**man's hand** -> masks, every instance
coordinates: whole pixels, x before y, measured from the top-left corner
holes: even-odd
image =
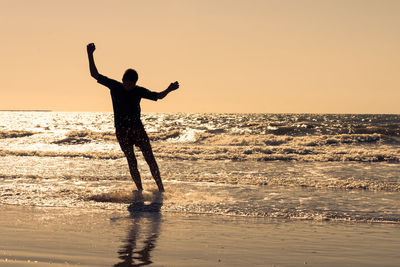
[[[87,46],[87,50],[88,54],[93,54],[93,52],[94,52],[96,48],[94,43],[89,43]]]
[[[93,53],[95,50],[96,49],[94,43],[89,43],[87,46],[87,51],[88,55],[89,63],[90,72],[91,76],[97,80],[98,79],[100,74],[98,73],[94,60]]]
[[[173,91],[179,88],[179,85],[178,81],[173,82],[175,83],[171,83],[167,89],[169,91]]]
[[[158,99],[163,99],[166,95],[172,91],[173,91],[179,88],[179,84],[176,80],[176,82],[171,83],[167,89],[159,93],[158,94]]]

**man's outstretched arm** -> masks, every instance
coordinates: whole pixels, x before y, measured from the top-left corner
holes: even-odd
[[[171,92],[178,89],[179,88],[179,84],[176,80],[176,82],[170,84],[168,88],[167,89],[163,91],[158,93],[158,99],[162,99],[166,96]]]
[[[89,63],[90,72],[91,76],[97,80],[98,79],[100,74],[99,74],[95,64],[93,54],[95,50],[95,46],[94,43],[91,43],[87,45],[87,51],[88,55]]]

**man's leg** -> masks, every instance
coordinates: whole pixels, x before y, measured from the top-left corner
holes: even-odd
[[[127,159],[131,176],[136,185],[137,189],[140,191],[144,190],[143,189],[140,174],[138,170],[136,157],[135,156],[133,146],[128,150],[123,151]]]
[[[128,130],[124,131],[117,131],[117,138],[119,142],[121,149],[125,155],[126,159],[127,159],[130,172],[132,178],[135,183],[138,190],[141,191],[143,190],[140,174],[138,170],[136,157],[135,157],[133,145],[130,141],[129,143],[129,137]]]
[[[150,170],[154,179],[155,180],[157,185],[160,192],[164,192],[164,189],[162,181],[160,176],[160,172],[151,147],[149,140],[146,140],[146,141],[140,144],[140,148],[145,159],[150,168]]]

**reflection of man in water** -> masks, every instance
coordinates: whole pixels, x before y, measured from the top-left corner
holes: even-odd
[[[159,169],[153,154],[149,139],[140,119],[140,102],[142,98],[150,99],[156,101],[163,98],[170,92],[179,88],[178,82],[171,83],[167,89],[161,92],[153,92],[136,84],[138,79],[138,75],[136,71],[132,69],[128,69],[123,76],[122,83],[99,74],[95,65],[93,55],[95,48],[95,44],[89,43],[87,49],[91,76],[97,80],[97,82],[109,88],[112,99],[114,114],[114,119],[116,131],[116,136],[121,148],[127,159],[131,175],[139,191],[143,190],[139,171],[138,170],[133,146],[135,145],[140,148],[145,159],[150,168],[153,177],[157,184],[159,191],[164,191],[163,184],[160,175]]]
[[[155,193],[151,204],[145,205],[144,202],[133,202],[128,208],[131,218],[133,219],[131,228],[125,241],[125,245],[118,251],[119,257],[122,261],[122,262],[115,264],[114,267],[140,266],[149,265],[153,263],[151,260],[151,251],[155,248],[156,242],[160,232],[161,216],[160,210],[163,204],[163,199],[162,194]],[[140,236],[143,235],[143,240],[144,245],[142,249],[140,249]]]
[[[122,261],[122,262],[115,264],[114,267],[131,266],[143,266],[152,264],[151,255],[152,250],[155,248],[156,242],[159,235],[161,219],[161,213],[157,212],[140,212],[135,214],[132,218],[133,219],[131,228],[125,241],[125,245],[118,251],[119,257]],[[143,247],[140,249],[141,240],[143,243]],[[139,238],[142,236],[143,240]]]

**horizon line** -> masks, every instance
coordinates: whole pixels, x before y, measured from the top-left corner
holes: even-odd
[[[143,113],[175,113],[198,114],[313,114],[336,115],[400,115],[400,113],[345,113],[325,112],[327,113],[321,112],[185,112],[181,111],[173,112],[160,112],[144,111]],[[0,112],[88,112],[88,113],[92,112],[113,113],[113,111],[62,111],[42,109],[14,109],[16,110],[10,109],[0,109]]]

